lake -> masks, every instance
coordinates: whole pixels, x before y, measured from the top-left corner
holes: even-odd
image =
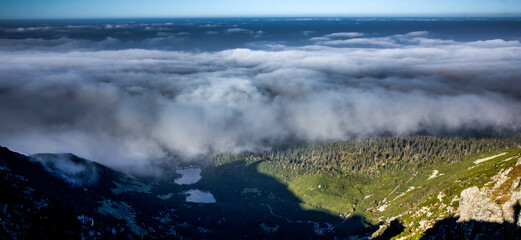
[[[188,196],[186,196],[186,202],[201,203],[214,203],[217,201],[216,200],[213,195],[209,192],[207,192],[195,189],[192,189],[184,193]]]
[[[201,169],[199,168],[188,168],[184,169],[180,169],[176,170],[176,173],[183,175],[179,178],[175,180],[175,183],[181,185],[187,185],[197,183],[201,178]]]

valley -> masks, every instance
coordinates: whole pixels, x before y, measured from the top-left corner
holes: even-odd
[[[43,235],[46,239],[65,238],[85,238],[94,239],[119,238],[234,239],[401,239],[457,239],[463,237],[493,236],[497,239],[520,239],[519,207],[521,196],[521,152],[519,138],[443,138],[414,136],[410,137],[384,137],[352,142],[338,142],[284,146],[260,153],[220,154],[209,156],[210,161],[192,162],[190,168],[172,169],[171,174],[153,177],[133,176],[69,154],[45,154],[26,156],[2,148],[0,153],[1,187],[0,215],[1,235],[6,239],[25,239]]]

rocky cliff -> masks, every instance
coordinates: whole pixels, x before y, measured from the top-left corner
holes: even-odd
[[[521,221],[519,218],[521,207],[521,159],[520,157],[515,165],[499,172],[491,178],[492,179],[481,187],[474,186],[465,189],[461,192],[459,200],[459,208],[453,218],[447,218],[439,221],[431,228],[426,231],[423,238],[426,239],[521,239]]]
[[[476,221],[497,223],[501,224],[506,222],[507,223],[515,224],[521,227],[521,223],[518,218],[519,214],[518,209],[521,202],[521,159],[515,166],[501,172],[495,176],[494,181],[489,182],[486,186],[479,188],[475,186],[467,189],[461,192],[459,213],[459,222],[470,221]]]

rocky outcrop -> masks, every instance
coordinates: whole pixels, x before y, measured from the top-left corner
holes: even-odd
[[[458,222],[476,221],[502,224],[506,222],[517,225],[521,227],[521,221],[519,221],[519,207],[521,204],[521,161],[516,165],[500,173],[494,177],[494,181],[481,188],[475,187],[471,187],[466,189],[461,192],[459,212],[459,218]]]
[[[502,208],[497,204],[493,202],[486,196],[485,192],[480,191],[479,187],[471,187],[462,191],[460,201],[460,215],[459,222],[474,220],[474,221],[487,222],[502,223],[504,222]]]
[[[519,218],[521,207],[521,159],[516,165],[498,173],[491,179],[493,180],[480,188],[475,186],[465,189],[461,192],[459,200],[459,208],[455,217],[451,218],[446,218],[436,222],[434,226],[425,231],[421,239],[496,239],[521,240],[521,222]]]

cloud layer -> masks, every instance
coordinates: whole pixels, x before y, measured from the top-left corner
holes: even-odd
[[[344,140],[365,136],[413,134],[420,131],[430,132],[490,129],[516,131],[521,128],[521,43],[517,41],[494,40],[462,42],[432,38],[428,32],[415,32],[374,38],[358,32],[340,32],[312,38],[313,44],[295,47],[266,44],[263,50],[233,49],[214,52],[184,52],[138,49],[104,50],[103,46],[118,39],[108,39],[96,42],[66,38],[47,40],[38,39],[2,40],[0,51],[0,144],[25,153],[48,152],[72,152],[80,156],[112,166],[142,166],[157,161],[163,161],[174,153],[188,158],[213,152],[259,151],[266,149],[266,143],[292,138],[309,141]],[[238,28],[228,33],[246,32]]]

